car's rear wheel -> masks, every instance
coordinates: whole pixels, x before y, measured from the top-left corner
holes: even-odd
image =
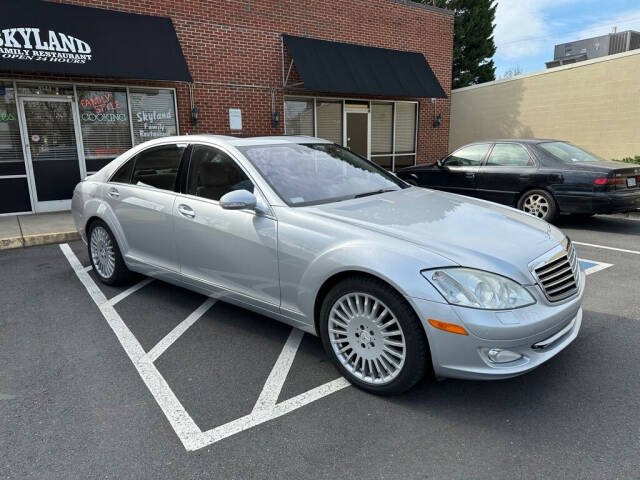
[[[90,226],[88,233],[88,242],[89,256],[94,270],[102,282],[106,284],[114,285],[124,282],[131,278],[131,273],[126,266],[114,236],[108,226],[102,220],[95,220]]]
[[[517,208],[538,217],[548,222],[552,222],[557,218],[558,210],[555,200],[549,192],[539,189],[531,190],[522,195],[518,202]]]
[[[390,286],[374,278],[354,276],[340,282],[331,289],[323,301],[320,313],[320,333],[325,350],[342,374],[353,384],[368,391],[379,394],[397,394],[408,390],[424,377],[429,356],[428,346],[424,332],[414,311],[402,296]]]

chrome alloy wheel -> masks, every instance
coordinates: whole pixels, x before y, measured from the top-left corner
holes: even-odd
[[[523,203],[522,207],[524,211],[540,218],[546,218],[548,214],[550,206],[548,200],[543,196],[539,194],[535,193],[526,197]]]
[[[115,257],[114,246],[110,236],[104,227],[100,226],[96,226],[91,232],[90,247],[91,255],[94,267],[100,276],[107,279],[113,275],[115,268]]]
[[[377,298],[365,293],[349,293],[338,299],[333,305],[329,314],[329,339],[335,354],[341,364],[358,379],[368,384],[379,385],[388,383],[398,376],[404,365],[406,357],[406,345],[404,335],[400,324],[391,310]]]

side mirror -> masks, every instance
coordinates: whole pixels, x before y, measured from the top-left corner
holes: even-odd
[[[219,203],[223,209],[232,210],[255,209],[257,204],[257,200],[254,194],[246,190],[236,190],[227,193],[220,198]]]

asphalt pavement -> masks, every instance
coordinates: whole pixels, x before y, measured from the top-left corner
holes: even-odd
[[[258,315],[155,280],[135,279],[128,285],[112,289],[99,284],[89,265],[86,249],[81,242],[0,251],[0,478],[262,479],[371,478],[399,479],[450,478],[640,478],[640,220],[600,216],[582,220],[563,219],[558,225],[570,236],[589,271],[582,329],[574,343],[549,362],[530,373],[514,379],[488,382],[426,380],[407,394],[386,398],[370,395],[343,383],[315,338]]]

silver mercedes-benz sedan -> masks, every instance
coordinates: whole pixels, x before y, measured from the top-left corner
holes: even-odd
[[[550,359],[576,338],[581,325],[585,277],[569,239],[549,223],[514,209],[471,198],[410,186],[392,174],[341,147],[318,138],[302,137],[239,138],[201,135],[158,139],[134,147],[75,188],[72,205],[76,225],[87,243],[93,268],[102,281],[111,285],[125,280],[133,270],[250,309],[321,337],[325,350],[342,375],[361,388],[380,394],[400,393],[414,386],[425,374],[470,379],[500,379],[522,374]]]

